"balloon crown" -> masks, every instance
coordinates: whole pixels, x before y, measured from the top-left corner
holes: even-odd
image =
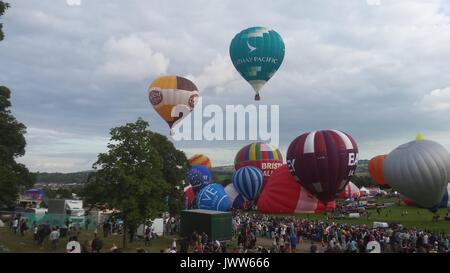
[[[422,133],[418,133],[416,137],[416,141],[421,141],[425,140],[424,134]]]

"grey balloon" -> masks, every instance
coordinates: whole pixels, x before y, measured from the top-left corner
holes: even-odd
[[[390,153],[383,163],[383,174],[388,184],[395,190],[401,193],[422,207],[431,209],[439,205],[445,193],[450,176],[450,154],[442,145],[436,142],[428,140],[417,140],[401,145]]]

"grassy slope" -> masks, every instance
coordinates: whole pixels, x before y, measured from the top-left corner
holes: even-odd
[[[51,250],[50,242],[45,240],[43,246],[39,247],[32,239],[32,236],[30,231],[23,237],[11,233],[8,228],[0,228],[0,244],[7,248],[10,252],[17,253],[64,253],[67,242],[67,238],[62,238],[59,243],[58,247],[56,251]],[[128,247],[123,252],[136,253],[138,249],[145,249],[151,253],[158,253],[162,250],[171,246],[172,240],[171,238],[159,238],[151,242],[153,243],[150,247],[144,248],[144,241],[142,240],[128,244]],[[102,252],[108,252],[114,242],[120,249],[122,245],[122,237],[120,236],[114,235],[107,238],[101,238],[103,242],[103,247]],[[90,240],[94,238],[93,231],[81,231],[79,238],[79,242],[83,245],[86,240]]]

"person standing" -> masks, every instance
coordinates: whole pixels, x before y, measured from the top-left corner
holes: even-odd
[[[296,253],[297,243],[297,238],[294,232],[292,232],[290,236],[290,241],[291,251],[292,253]]]
[[[55,228],[53,228],[53,230],[51,232],[49,237],[50,237],[51,242],[52,250],[56,250],[60,236],[59,229]]]
[[[27,221],[24,217],[21,221],[20,226],[20,232],[21,236],[24,236],[24,232],[28,229],[27,222]]]
[[[19,221],[18,217],[15,217],[14,221],[13,219],[13,224],[12,226],[14,234],[17,234],[18,227],[19,225]]]
[[[102,240],[98,237],[97,233],[94,233],[94,239],[92,241],[92,251],[95,253],[100,253],[101,250],[103,246],[103,244]]]
[[[145,231],[145,247],[151,246],[150,245],[151,242],[152,236],[151,228],[149,227],[147,227]]]

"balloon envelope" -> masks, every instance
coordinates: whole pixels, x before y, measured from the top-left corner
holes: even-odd
[[[304,213],[320,213],[334,210],[336,206],[335,202],[329,202],[326,206],[299,184],[291,174],[287,165],[284,165],[274,172],[270,178],[266,186],[260,196],[258,202],[258,210],[263,213],[285,214]]]
[[[242,195],[237,191],[233,185],[234,184],[230,184],[225,187],[225,191],[229,198],[230,199],[231,207],[235,209],[242,209],[247,207],[247,205],[246,201]]]
[[[257,94],[255,99],[259,101],[259,92],[268,81],[273,77],[280,67],[283,62],[285,54],[285,46],[281,37],[276,31],[267,29],[264,27],[253,27],[244,30],[235,36],[230,45],[230,54],[233,64],[243,78],[249,82]]]
[[[212,210],[219,211],[225,211],[229,210],[231,205],[230,200],[227,194],[226,194],[223,186],[219,184],[210,184],[202,189],[197,196],[197,205],[198,209]]]
[[[193,82],[185,78],[177,76],[165,76],[157,79],[149,86],[149,99],[155,110],[169,126],[173,135],[173,127],[184,119],[192,112],[196,105],[200,95],[198,89]]]
[[[248,200],[256,200],[260,193],[262,189],[263,183],[263,175],[261,171],[257,168],[252,166],[247,166],[241,168],[234,173],[232,178],[232,182],[235,188],[242,196]]]
[[[185,209],[187,209],[191,208],[194,203],[195,197],[195,193],[192,187],[193,186],[188,186],[184,188],[184,196],[183,194],[184,205]]]
[[[360,192],[359,188],[354,184],[355,183],[349,182],[345,188],[338,196],[339,200],[340,199],[357,198],[360,197]]]
[[[203,166],[193,166],[190,171],[189,170],[186,177],[186,181],[193,187],[194,191],[198,191],[202,189],[202,188],[210,183],[212,177],[211,173],[208,168],[207,168]]]
[[[445,192],[441,202],[439,206],[439,208],[450,208],[450,198],[449,200],[450,192],[450,182],[447,187],[447,191]],[[401,198],[404,203],[409,206],[417,206],[415,202],[412,200],[403,195],[401,195]]]
[[[383,171],[383,165],[384,161],[387,156],[388,155],[379,155],[369,160],[368,167],[368,171],[371,178],[379,185],[384,186],[388,186],[384,178]]]
[[[386,180],[393,189],[401,193],[419,205],[434,211],[439,205],[447,188],[448,181],[450,180],[450,155],[444,147],[436,142],[428,140],[417,140],[402,145],[391,152],[385,160],[383,166],[383,173]]]
[[[289,168],[299,183],[320,200],[325,203],[333,201],[339,192],[343,191],[345,187],[355,172],[358,161],[358,148],[356,143],[350,135],[336,130],[327,130],[323,131],[317,131],[304,134],[295,139],[289,147],[287,158]]]
[[[209,169],[211,169],[211,161],[208,156],[200,154],[196,154],[198,155],[195,155],[189,159],[189,164],[192,166],[200,165],[205,167]]]
[[[243,167],[249,166],[253,166],[261,170],[264,176],[264,183],[266,183],[271,174],[278,168],[283,165],[283,157],[280,151],[274,146],[270,144],[262,143],[253,143],[245,146],[236,154],[234,163],[235,165],[235,170],[238,170]]]

